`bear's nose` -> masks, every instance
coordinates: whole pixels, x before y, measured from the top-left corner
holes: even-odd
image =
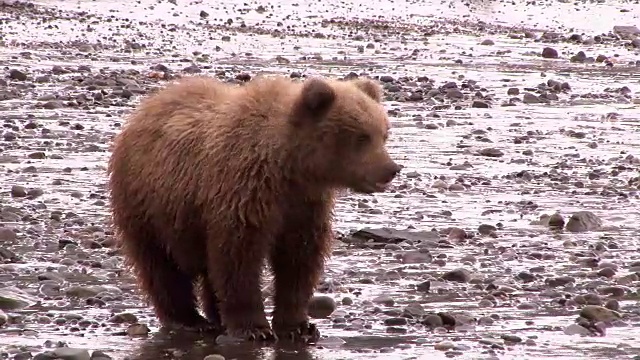
[[[391,162],[386,168],[383,182],[387,183],[392,181],[401,170],[403,168],[395,162]]]

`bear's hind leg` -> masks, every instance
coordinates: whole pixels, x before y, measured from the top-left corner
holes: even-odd
[[[180,270],[176,263],[169,256],[166,250],[153,239],[149,237],[148,231],[144,231],[135,237],[124,239],[124,250],[129,261],[133,266],[140,286],[154,308],[156,315],[162,324],[167,327],[182,327],[198,329],[206,328],[208,321],[197,312],[197,304],[194,289],[194,278]]]
[[[200,296],[203,310],[207,319],[212,325],[218,329],[222,329],[222,323],[219,309],[218,298],[215,293],[215,291],[211,285],[206,273],[202,277]]]
[[[315,341],[320,338],[320,334],[315,325],[309,322],[307,312],[308,305],[323,270],[325,258],[330,253],[331,237],[331,229],[327,207],[321,201],[315,202],[308,201],[300,211],[291,211],[287,219],[287,223],[271,252],[270,261],[275,280],[275,306],[272,323],[274,331],[278,337],[291,340]]]

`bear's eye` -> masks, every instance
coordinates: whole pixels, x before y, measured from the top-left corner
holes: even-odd
[[[356,142],[358,146],[362,146],[366,145],[370,142],[371,138],[369,134],[358,134],[356,138]]]

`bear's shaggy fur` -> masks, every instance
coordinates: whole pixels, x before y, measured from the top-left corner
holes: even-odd
[[[142,289],[152,304],[161,324],[200,328],[210,325],[226,329],[230,335],[253,339],[274,339],[278,337],[317,338],[319,334],[306,315],[307,305],[322,272],[325,259],[329,255],[332,235],[331,218],[335,192],[347,188],[364,193],[382,192],[400,170],[400,166],[391,160],[385,148],[390,123],[382,106],[380,86],[367,78],[344,81],[313,78],[300,82],[281,77],[261,77],[240,86],[227,85],[209,77],[188,77],[161,90],[143,101],[116,138],[109,166],[112,215],[125,257],[134,270]],[[261,273],[265,259],[269,262],[276,279],[272,328],[267,321],[260,289]],[[198,313],[198,299],[206,318]]]

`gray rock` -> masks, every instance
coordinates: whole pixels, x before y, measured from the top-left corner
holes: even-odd
[[[369,243],[371,242],[380,244],[382,248],[385,244],[397,244],[405,241],[409,241],[419,243],[423,241],[428,241],[439,240],[439,234],[434,231],[414,231],[398,230],[387,228],[382,228],[376,229],[370,228],[366,228],[357,231],[350,236],[340,239],[344,242],[352,244],[358,244]]]
[[[620,307],[619,301],[615,299],[611,299],[607,301],[604,306],[608,309],[615,311],[619,311]]]
[[[458,228],[453,227],[455,228],[451,228],[448,234],[448,239],[453,240],[463,240],[468,237],[469,237],[465,230]]]
[[[344,297],[341,302],[342,304],[343,305],[348,306],[353,304],[353,299],[350,297]]]
[[[613,277],[616,273],[615,269],[606,267],[607,268],[603,268],[597,271],[597,275],[609,278]]]
[[[627,292],[626,288],[621,286],[602,286],[604,287],[599,287],[597,290],[600,294],[609,296],[614,297],[623,297]]]
[[[27,75],[23,72],[19,70],[15,69],[11,69],[9,73],[9,78],[19,81],[26,81],[27,79]]]
[[[580,312],[580,317],[584,318],[593,322],[607,321],[611,321],[620,319],[621,315],[617,311],[611,310],[601,306],[593,305],[585,305]]]
[[[28,360],[32,359],[33,356],[32,356],[31,352],[26,351],[24,352],[20,352],[14,355],[12,359],[13,360]]]
[[[527,92],[523,94],[523,103],[528,104],[535,104],[540,103],[542,102],[539,97],[531,93]]]
[[[488,102],[480,100],[474,100],[472,103],[471,107],[474,108],[490,108],[490,106]]]
[[[487,224],[482,224],[478,227],[478,231],[481,235],[486,236],[490,235],[496,231],[497,231],[497,228],[495,226]]]
[[[91,360],[111,360],[114,359],[110,356],[100,351],[94,351],[91,355]]]
[[[90,360],[90,356],[89,352],[85,349],[73,348],[63,347],[53,349],[52,353],[58,358],[66,360]]]
[[[426,326],[430,328],[435,328],[443,326],[443,321],[441,317],[437,315],[433,314],[425,317],[423,321],[421,323]]]
[[[566,230],[572,232],[580,232],[593,231],[599,229],[602,225],[602,220],[596,215],[589,211],[580,211],[575,213],[574,213],[568,221],[565,227]]]
[[[452,99],[461,99],[465,96],[464,95],[460,90],[456,89],[448,89],[446,93],[447,98]]]
[[[551,228],[558,229],[562,229],[565,224],[565,220],[564,219],[560,214],[556,213],[554,213],[549,217],[548,222],[548,226]]]
[[[11,188],[10,193],[12,197],[26,197],[27,195],[27,191],[25,187],[18,185],[13,185]]]
[[[0,243],[7,242],[12,242],[16,240],[17,236],[15,232],[11,229],[7,228],[0,228]]]
[[[387,326],[403,326],[408,324],[408,319],[404,317],[391,317],[384,320],[384,325]]]
[[[586,293],[588,294],[581,295],[577,295],[574,297],[574,301],[579,304],[588,305],[598,305],[598,306],[602,305],[603,301],[601,297],[597,294],[593,293]]]
[[[502,340],[506,341],[504,342],[514,343],[518,343],[522,342],[522,338],[518,336],[514,335],[504,334],[502,335],[501,336]]]
[[[64,107],[64,103],[62,101],[54,100],[52,101],[50,101],[46,102],[42,105],[44,109],[52,110],[57,109]]]
[[[130,313],[120,313],[112,316],[109,320],[109,322],[119,324],[125,323],[134,324],[138,322],[138,318],[134,315]]]
[[[64,74],[70,72],[62,67],[63,66],[58,65],[54,65],[51,70],[51,72],[55,75],[59,75]]]
[[[15,310],[24,308],[33,305],[37,303],[38,299],[30,295],[18,288],[13,286],[7,286],[9,287],[0,288],[0,310]]]
[[[495,148],[484,148],[479,151],[479,153],[481,156],[490,157],[501,157],[505,154],[500,150]]]
[[[541,55],[543,58],[558,58],[559,56],[558,51],[554,49],[549,47],[545,47],[542,52]]]
[[[21,258],[15,253],[12,251],[5,248],[0,247],[0,264],[1,262],[8,263],[16,263],[21,262]]]
[[[395,302],[389,295],[380,295],[372,300],[373,303],[379,304],[391,307],[392,306],[396,303]]]
[[[450,271],[442,275],[443,280],[456,282],[465,283],[469,282],[471,279],[471,272],[467,270],[462,268],[458,268]]]
[[[622,38],[625,39],[630,40],[634,38],[639,35],[640,35],[640,29],[637,28],[639,27],[633,26],[634,25],[628,26],[619,25],[613,27],[613,32],[618,35]]]
[[[524,271],[520,272],[515,276],[518,278],[518,279],[526,283],[532,282],[536,280],[535,276],[532,274],[528,272]]]
[[[183,72],[190,74],[192,74],[201,73],[202,71],[200,67],[194,64],[188,66],[183,69]]]
[[[73,297],[81,298],[85,298],[94,297],[100,293],[106,291],[104,287],[98,286],[73,286],[64,291],[66,296]]]
[[[416,302],[412,303],[411,303],[406,306],[403,312],[414,317],[422,317],[425,313],[425,311],[423,307],[420,303]]]
[[[428,252],[416,251],[409,251],[402,254],[402,262],[407,264],[430,263],[433,258],[432,254]]]
[[[416,286],[416,290],[420,292],[429,292],[430,290],[431,285],[431,281],[427,280],[417,284]]]
[[[572,283],[575,283],[575,278],[570,276],[558,276],[560,277],[555,277],[546,279],[545,282],[548,286],[553,287],[558,287],[565,286]]]
[[[58,359],[57,357],[50,352],[43,352],[45,353],[36,354],[33,358],[33,360],[54,360]]]

